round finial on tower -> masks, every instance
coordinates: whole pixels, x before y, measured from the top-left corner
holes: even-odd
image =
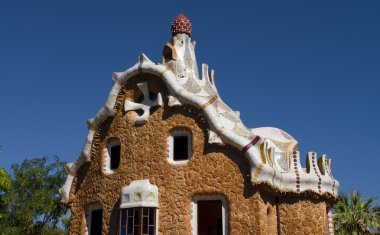
[[[173,20],[171,28],[172,30],[172,36],[174,36],[178,34],[179,33],[184,33],[190,36],[192,30],[192,26],[189,20],[185,15],[181,14],[178,14],[174,20]]]

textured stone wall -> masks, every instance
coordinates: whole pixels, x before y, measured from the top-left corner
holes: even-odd
[[[166,98],[167,90],[161,80],[148,75],[140,75],[129,80],[119,95],[115,108],[116,112],[115,116],[105,121],[96,133],[90,155],[91,161],[81,167],[74,181],[70,196],[71,202],[72,218],[70,230],[71,234],[84,234],[84,209],[86,205],[95,204],[102,206],[103,210],[103,234],[117,234],[119,198],[121,188],[128,185],[135,180],[148,179],[153,184],[157,185],[159,190],[159,219],[158,224],[159,234],[191,234],[191,199],[197,195],[219,195],[224,197],[227,203],[228,223],[229,234],[275,234],[277,230],[277,220],[274,196],[259,191],[251,186],[248,161],[241,152],[230,146],[211,145],[207,143],[208,126],[200,111],[190,106],[168,107]],[[291,218],[281,220],[283,234],[295,234],[306,226],[313,231],[322,231],[322,209],[323,203],[317,204],[316,208],[312,202],[298,202],[281,205],[281,217],[291,216]],[[136,83],[143,80],[149,80],[148,86],[150,91],[156,92],[160,91],[164,93],[164,107],[156,108],[151,114],[147,123],[139,126],[134,125],[133,118],[136,113],[132,111],[125,113],[122,108],[125,98],[136,102],[142,94],[136,87]],[[192,159],[185,165],[171,165],[167,159],[167,140],[170,130],[177,127],[186,128],[192,132]],[[119,138],[121,145],[121,159],[119,168],[112,174],[104,174],[101,168],[105,149],[108,141],[113,138]]]
[[[281,231],[282,234],[292,234],[296,235],[300,234],[314,234],[323,235],[328,234],[328,223],[326,209],[326,203],[320,200],[301,197],[287,197],[280,200],[280,209]]]
[[[266,214],[267,217],[266,222],[267,220],[266,229],[266,234],[270,235],[273,234],[277,234],[277,214],[276,207],[268,203],[267,205]]]

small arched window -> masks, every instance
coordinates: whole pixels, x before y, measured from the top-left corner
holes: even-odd
[[[169,162],[177,164],[184,163],[185,163],[191,159],[192,151],[192,137],[191,133],[188,129],[184,128],[176,128],[171,131],[169,136],[168,139],[168,156]]]
[[[105,152],[104,160],[103,165],[103,171],[106,173],[112,173],[116,170],[117,170],[120,164],[121,148],[120,141],[117,139],[111,139],[108,143],[104,152]]]

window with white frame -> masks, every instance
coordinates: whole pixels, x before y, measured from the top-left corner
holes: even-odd
[[[169,162],[176,164],[178,164],[185,163],[191,159],[192,151],[192,137],[191,133],[188,129],[184,128],[174,128],[170,133],[168,139],[168,158]]]
[[[120,209],[120,216],[119,214],[120,222],[120,227],[119,231],[120,231],[119,235],[156,235],[156,208],[152,207],[135,207],[133,208],[126,208]]]
[[[86,222],[85,229],[85,234],[88,235],[101,235],[102,233],[102,227],[103,211],[101,206],[99,205],[87,205],[85,211],[85,224]]]
[[[192,216],[191,214],[192,234],[195,235],[212,234],[219,235],[224,235],[228,234],[227,227],[227,216],[228,218],[227,204],[225,198],[222,196],[214,195],[216,196],[195,196],[192,201]]]
[[[131,184],[122,188],[121,193],[120,203],[119,218],[118,235],[153,235],[157,234],[158,230],[157,222],[158,220],[158,189],[156,185],[150,184],[149,180],[145,179],[146,180],[138,180],[131,182]]]
[[[117,139],[110,139],[108,143],[104,152],[104,158],[102,168],[103,166],[103,172],[108,173],[112,173],[116,170],[117,170],[120,164],[121,148],[120,141]]]

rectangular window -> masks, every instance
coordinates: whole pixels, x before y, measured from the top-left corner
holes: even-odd
[[[120,210],[120,224],[119,235],[155,235],[156,229],[156,208],[150,207],[139,207],[137,208],[126,208]]]
[[[173,157],[175,161],[180,160],[188,160],[188,136],[174,136],[174,155]]]
[[[176,127],[171,130],[167,140],[167,145],[168,161],[173,164],[185,164],[191,159],[192,153],[192,135],[190,131],[186,128]]]
[[[120,155],[121,149],[120,145],[116,145],[111,147],[111,158],[110,169],[113,170],[117,169],[119,167],[120,161]]]
[[[93,210],[91,213],[91,222],[90,235],[101,235],[102,233],[102,216],[103,210],[101,209],[97,209],[99,210]]]

